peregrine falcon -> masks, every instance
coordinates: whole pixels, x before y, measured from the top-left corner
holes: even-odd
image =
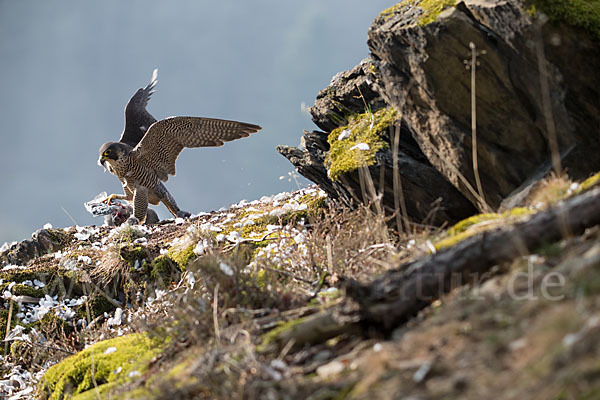
[[[104,167],[119,178],[122,184],[124,195],[111,194],[104,201],[108,203],[113,199],[133,201],[133,215],[128,222],[132,224],[144,223],[149,203],[156,205],[161,201],[174,217],[188,218],[191,213],[181,210],[162,182],[168,180],[169,175],[176,175],[175,163],[178,156],[185,147],[210,147],[221,146],[226,142],[248,136],[259,131],[261,127],[253,124],[212,118],[179,116],[166,118],[158,121],[145,109],[157,83],[157,70],[154,70],[150,83],[144,89],[140,88],[129,101],[125,109],[125,127],[119,141],[105,143],[100,147],[98,164]]]

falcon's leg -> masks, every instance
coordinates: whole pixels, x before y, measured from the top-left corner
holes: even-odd
[[[154,192],[160,200],[167,208],[173,216],[178,217],[184,218],[188,218],[191,214],[188,212],[180,210],[174,198],[168,191],[162,182],[160,182],[154,187]]]
[[[144,222],[146,218],[148,205],[148,190],[144,187],[139,186],[135,190],[133,198],[133,202],[134,216],[127,220],[131,223],[136,223],[136,222],[140,224]]]
[[[100,201],[107,204],[109,204],[115,199],[123,200],[127,200],[127,196],[125,194],[121,195],[117,194],[112,194],[108,196],[104,199]]]
[[[108,196],[104,199],[101,201],[103,202],[110,205],[110,204],[114,199],[131,201],[133,198],[133,192],[127,187],[125,183],[122,183],[124,194],[118,195],[120,194],[112,194]]]

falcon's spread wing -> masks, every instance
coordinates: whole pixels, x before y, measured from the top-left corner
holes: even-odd
[[[157,83],[157,68],[153,72],[151,80],[145,88],[140,88],[132,97],[129,101],[125,109],[125,127],[120,139],[120,142],[126,143],[133,147],[137,145],[144,136],[148,129],[156,120],[146,109],[149,100],[154,91],[155,86]]]
[[[134,150],[145,161],[146,165],[154,169],[161,180],[166,181],[169,175],[175,175],[176,171],[175,164],[177,158],[184,147],[210,147],[221,146],[226,142],[238,139],[259,131],[261,127],[257,125],[241,122],[209,118],[195,117],[170,117],[157,122],[150,126],[146,134]]]

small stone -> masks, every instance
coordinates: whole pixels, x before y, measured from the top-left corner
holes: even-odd
[[[317,368],[316,372],[319,377],[325,379],[339,374],[344,371],[345,367],[343,363],[337,360],[331,362],[321,366]]]

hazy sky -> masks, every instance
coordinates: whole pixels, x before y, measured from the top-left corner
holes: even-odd
[[[325,87],[335,73],[352,67],[369,54],[366,44],[368,27],[377,14],[396,1],[306,0],[299,2],[268,0],[244,1],[205,1],[107,0],[96,2],[69,0],[0,0],[0,169],[2,173],[0,195],[0,242],[24,239],[48,222],[57,227],[73,225],[67,213],[80,225],[101,224],[84,210],[83,203],[102,191],[121,193],[120,181],[96,164],[99,146],[104,142],[118,140],[123,127],[123,108],[133,92],[147,84],[154,68],[159,69],[157,90],[147,108],[158,119],[174,115],[208,116],[257,123],[264,128],[260,133],[215,149],[185,149],[177,163],[178,174],[166,183],[182,209],[195,213],[219,208],[230,204],[296,188],[296,182],[279,178],[294,170],[291,164],[275,151],[276,144],[298,145],[303,129],[316,129],[301,104],[312,105],[319,90]],[[163,205],[154,207],[162,218],[171,216]]]

